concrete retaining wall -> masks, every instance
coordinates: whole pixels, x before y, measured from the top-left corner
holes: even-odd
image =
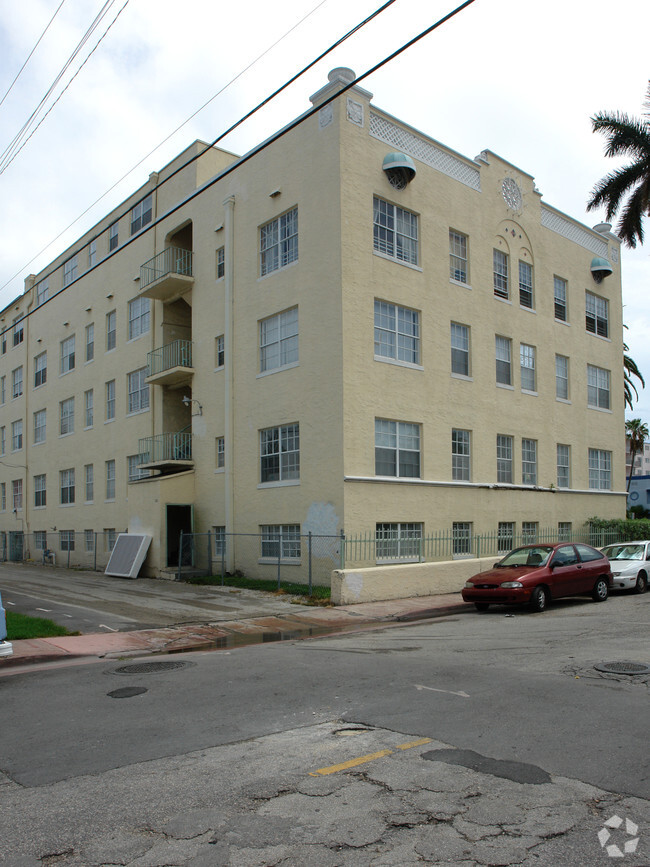
[[[337,605],[460,592],[465,582],[473,575],[491,568],[501,557],[484,558],[426,563],[414,563],[333,571],[331,582],[331,598],[333,603]]]

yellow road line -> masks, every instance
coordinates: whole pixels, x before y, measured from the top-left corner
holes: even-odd
[[[431,743],[431,738],[421,738],[421,739],[403,744],[397,746],[397,749],[404,750],[423,745]]]
[[[352,759],[342,763],[319,769],[308,774],[312,776],[323,776],[328,775],[360,765],[392,754],[393,749],[385,749],[374,753]],[[399,745],[395,748],[399,750],[405,750],[414,747],[430,743],[431,739],[427,738],[423,738],[418,740]]]

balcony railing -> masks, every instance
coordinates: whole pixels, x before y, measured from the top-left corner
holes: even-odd
[[[192,342],[187,340],[176,340],[148,353],[147,358],[147,377],[155,376],[177,368],[192,368]]]
[[[144,468],[150,465],[180,462],[192,462],[192,434],[188,432],[179,432],[161,434],[150,437],[139,439],[139,452],[142,461],[141,466]]]
[[[192,277],[192,251],[187,250],[176,247],[169,247],[141,266],[140,271],[140,291],[163,278],[173,275],[179,275],[183,277]]]

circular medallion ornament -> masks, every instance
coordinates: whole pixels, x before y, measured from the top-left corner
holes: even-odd
[[[515,180],[511,178],[505,178],[502,183],[502,195],[504,200],[508,207],[514,211],[519,211],[522,206],[522,194],[519,186]]]

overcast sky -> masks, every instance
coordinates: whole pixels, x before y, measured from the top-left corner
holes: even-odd
[[[38,271],[194,139],[211,140],[380,5],[380,0],[285,0],[281,3],[244,0],[228,3],[197,0],[66,0],[0,108],[0,149],[4,152],[38,105],[104,6],[107,12],[53,92],[50,107],[115,18],[113,25],[29,141],[0,175],[0,309],[23,291],[25,275]],[[617,110],[641,117],[649,77],[650,2],[646,0],[544,0],[478,0],[362,84],[373,93],[375,104],[471,159],[486,147],[532,175],[546,202],[592,227],[605,215],[585,212],[585,203],[594,184],[616,165],[604,156],[603,140],[591,132],[590,117],[599,110]],[[380,17],[327,57],[275,101],[220,145],[241,154],[309,107],[308,97],[326,82],[329,69],[346,65],[361,74],[455,7],[454,0],[397,0]],[[625,339],[649,384],[632,414],[650,422],[650,221],[646,222],[647,246],[622,253]],[[0,22],[0,100],[4,96],[62,0],[4,0]],[[157,150],[157,146],[252,63],[249,69]],[[53,240],[140,161],[140,165],[62,236]]]

